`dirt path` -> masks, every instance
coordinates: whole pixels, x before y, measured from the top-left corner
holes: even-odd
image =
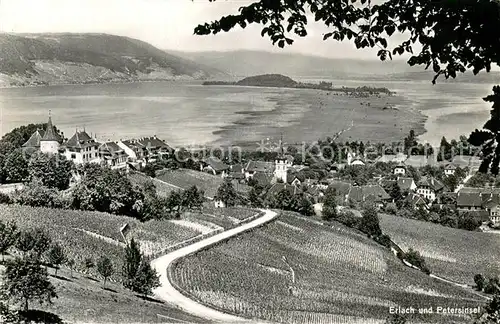
[[[221,312],[203,305],[183,295],[180,291],[176,290],[167,277],[167,269],[169,265],[176,260],[203,249],[223,240],[237,235],[247,230],[254,228],[272,220],[277,217],[277,213],[269,210],[264,210],[264,215],[250,222],[215,235],[193,244],[179,249],[167,254],[152,261],[151,264],[157,271],[160,275],[160,282],[161,286],[154,291],[155,295],[161,299],[193,315],[204,318],[211,321],[218,322],[234,323],[249,322],[256,322]]]

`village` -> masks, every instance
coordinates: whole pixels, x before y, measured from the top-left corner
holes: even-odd
[[[242,160],[236,163],[213,156],[191,157],[188,162],[180,165],[195,172],[202,172],[220,179],[219,185],[225,180],[230,181],[242,196],[238,204],[256,207],[277,207],[270,203],[280,192],[287,191],[291,197],[299,195],[308,200],[314,213],[320,215],[325,192],[329,188],[335,188],[339,210],[345,208],[354,212],[369,203],[374,204],[382,211],[402,216],[446,224],[436,213],[445,218],[452,214],[458,217],[465,214],[477,224],[473,229],[492,230],[500,221],[500,190],[491,183],[469,186],[481,163],[481,159],[476,156],[455,156],[449,161],[438,161],[436,155],[406,155],[402,153],[367,156],[349,151],[339,163],[308,165],[294,160],[293,156],[284,150],[282,140],[274,153],[259,159]],[[155,136],[124,140],[99,142],[84,130],[77,130],[69,139],[65,140],[56,132],[50,115],[45,130],[37,129],[23,146],[23,150],[62,155],[76,165],[91,163],[99,164],[128,173],[141,171],[153,177],[163,168],[173,159],[175,150],[164,141]],[[224,207],[226,203],[216,197],[216,188],[204,188],[206,197],[214,202],[215,207]],[[167,177],[164,181],[169,185],[186,190],[185,186]],[[11,191],[20,185],[3,185],[2,191]],[[77,183],[79,176],[76,172],[71,180]],[[258,198],[258,202],[249,198],[252,194]],[[363,180],[359,180],[359,173],[364,174]]]

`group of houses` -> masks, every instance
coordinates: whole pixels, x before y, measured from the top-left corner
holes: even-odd
[[[172,148],[163,141],[155,136],[136,139],[99,142],[84,130],[76,130],[72,137],[65,140],[57,133],[53,125],[51,116],[49,115],[47,125],[45,130],[37,129],[23,145],[23,149],[40,151],[44,153],[55,154],[61,154],[76,164],[93,163],[104,163],[114,169],[118,169],[142,166],[157,159],[163,155],[168,155],[172,153]]]

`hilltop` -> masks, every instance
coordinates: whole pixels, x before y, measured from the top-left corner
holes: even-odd
[[[222,71],[202,65],[175,55],[169,54],[145,42],[131,38],[105,34],[0,34],[0,85],[12,86],[71,83],[69,84],[119,82],[149,80],[197,79],[204,79],[215,76],[226,75]]]

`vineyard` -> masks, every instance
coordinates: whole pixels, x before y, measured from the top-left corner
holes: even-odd
[[[165,170],[158,172],[157,179],[181,188],[183,189],[187,189],[194,186],[204,191],[206,197],[214,197],[218,188],[224,180],[221,176],[212,175],[205,172],[201,172],[187,169],[179,169],[175,170]],[[244,193],[248,192],[250,188],[246,185],[242,184],[235,184],[235,189],[240,192]]]
[[[217,208],[212,204],[208,204],[203,207],[203,212],[206,214],[210,214],[219,217],[228,217],[238,221],[244,220],[257,214],[259,211],[255,209],[247,208],[234,207],[234,208],[229,207],[227,208]]]
[[[146,182],[151,181],[152,181],[156,189],[157,194],[161,197],[167,197],[171,192],[176,190],[176,188],[169,185],[165,183],[154,178],[149,177],[141,173],[129,173],[128,177],[132,183],[133,184],[142,187]]]
[[[424,256],[429,267],[433,273],[465,284],[474,284],[473,278],[475,274],[480,273],[489,276],[498,276],[500,272],[500,263],[491,261],[500,259],[500,235],[492,233],[473,232],[445,227],[431,223],[397,217],[389,215],[380,215],[380,223],[383,230],[399,245],[404,249],[413,248],[417,250]]]
[[[481,305],[476,296],[453,286],[435,280],[418,271],[406,268],[391,253],[365,237],[341,225],[328,227],[293,214],[284,214],[276,221],[266,226],[244,234],[212,248],[187,257],[174,264],[171,269],[174,282],[189,295],[213,307],[249,318],[256,318],[285,323],[317,323],[368,322],[375,323],[383,321],[388,316],[388,307],[408,305],[426,307],[430,305],[456,306]],[[416,315],[411,321],[434,322],[442,315]],[[453,318],[459,322],[466,318]],[[358,318],[359,314],[364,314],[363,319]]]
[[[196,225],[196,219],[182,224],[167,220],[156,221],[156,220],[141,223],[131,217],[119,216],[103,213],[53,209],[14,205],[6,205],[0,204],[0,220],[5,221],[14,220],[20,229],[40,227],[49,233],[53,240],[61,242],[68,257],[76,260],[76,271],[83,271],[83,261],[87,258],[97,259],[102,255],[108,256],[113,262],[117,270],[121,269],[123,261],[123,248],[124,242],[119,229],[125,224],[129,224],[131,230],[127,235],[127,239],[133,237],[141,243],[141,248],[148,254],[156,253],[164,250],[170,246],[201,234],[201,230],[197,230],[196,226],[206,228],[210,226],[218,228],[212,224],[201,221],[201,225]],[[112,279],[119,280],[119,271]],[[190,222],[192,226],[185,226]]]

